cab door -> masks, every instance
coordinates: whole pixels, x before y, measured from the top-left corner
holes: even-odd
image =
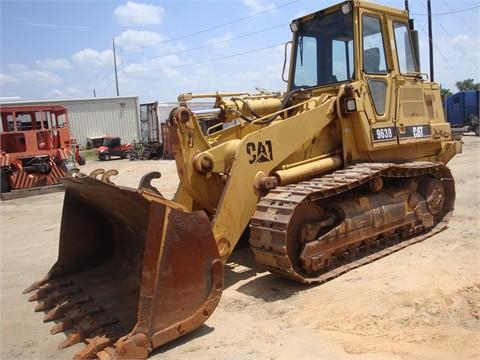
[[[393,110],[391,105],[394,95],[392,86],[391,61],[391,56],[387,56],[389,50],[385,47],[388,43],[387,25],[385,15],[373,14],[363,10],[360,14],[361,32],[361,51],[362,65],[361,72],[366,85],[365,109],[365,113],[370,125],[372,147],[376,148],[395,145],[397,144],[397,139]]]

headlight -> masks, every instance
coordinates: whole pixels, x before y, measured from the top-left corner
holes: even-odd
[[[344,107],[346,112],[355,112],[357,111],[356,107],[356,103],[355,98],[348,98],[344,100]]]

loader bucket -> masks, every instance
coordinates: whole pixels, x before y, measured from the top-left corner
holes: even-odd
[[[29,301],[39,301],[35,311],[46,311],[45,321],[57,320],[51,333],[67,332],[67,339],[59,346],[64,347],[83,341],[87,344],[75,357],[79,359],[95,358],[106,359],[114,358],[143,359],[154,349],[197,328],[206,321],[217,305],[223,288],[223,267],[207,216],[203,211],[189,212],[176,203],[151,192],[116,186],[85,175],[62,179],[66,189],[61,226],[58,260],[44,278],[31,285],[25,292],[34,292]]]

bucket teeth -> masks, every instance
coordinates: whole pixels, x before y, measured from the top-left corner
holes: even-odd
[[[73,326],[73,322],[70,320],[62,320],[56,324],[51,328],[50,332],[52,335],[71,329]]]
[[[90,315],[87,315],[72,325],[74,332],[68,335],[66,340],[59,345],[60,348],[64,348],[72,345],[82,341],[88,336],[100,329],[108,327],[118,322],[118,319],[106,316],[107,315],[98,315],[94,317]]]
[[[93,299],[91,296],[85,297],[77,297],[73,296],[72,298],[62,303],[57,305],[48,312],[42,321],[47,322],[52,321],[64,317],[65,313],[69,310],[76,306],[93,301]]]
[[[107,347],[103,350],[98,352],[96,355],[96,357],[100,360],[109,360],[114,359],[116,355],[116,351],[114,347],[109,347],[111,346]]]
[[[63,304],[58,304],[60,305],[56,305],[54,308],[50,309],[43,319],[43,322],[47,322],[55,320],[60,318],[64,316],[64,313]]]
[[[29,301],[34,301],[39,300],[45,297],[49,294],[56,290],[60,289],[60,288],[72,285],[74,283],[71,281],[60,281],[62,282],[54,281],[56,282],[51,282],[48,284],[39,288],[38,289],[35,293],[30,296]]]
[[[59,343],[59,348],[62,349],[71,346],[80,342],[84,340],[84,336],[80,333],[71,333],[73,334],[69,334],[65,340],[60,344]]]
[[[62,295],[61,297],[55,298],[51,298],[40,300],[36,306],[35,305],[34,311],[37,312],[48,310],[54,308],[57,303],[61,303],[68,300],[68,296],[66,295]]]
[[[71,329],[74,325],[77,322],[89,315],[101,312],[105,310],[102,306],[92,307],[83,307],[78,305],[72,309],[65,313],[65,319],[59,322],[51,328],[51,335]]]
[[[45,284],[49,281],[49,275],[47,274],[41,279],[37,281],[36,281],[26,288],[26,289],[21,293],[26,294],[30,292],[39,288]]]
[[[93,338],[84,340],[87,344],[83,349],[75,354],[73,358],[75,360],[94,359],[96,353],[101,351],[115,342],[115,338],[104,335],[100,336],[97,336]]]
[[[47,295],[40,299],[38,304],[35,308],[35,311],[39,311],[48,310],[54,307],[59,303],[61,303],[69,299],[72,295],[80,293],[82,291],[80,288],[69,285],[68,286],[62,287],[52,291]]]

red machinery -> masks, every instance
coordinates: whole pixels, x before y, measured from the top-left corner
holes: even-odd
[[[67,111],[64,107],[56,105],[48,106],[0,106],[1,120],[0,156],[1,176],[1,193],[7,192],[11,190],[31,188],[57,184],[59,179],[75,166],[75,161],[72,155],[72,145],[76,141],[70,137]]]
[[[99,160],[110,160],[112,156],[120,157],[123,159],[130,159],[132,152],[134,149],[133,145],[129,143],[127,144],[121,144],[121,138],[117,136],[105,136],[102,145],[96,149],[96,155]]]

